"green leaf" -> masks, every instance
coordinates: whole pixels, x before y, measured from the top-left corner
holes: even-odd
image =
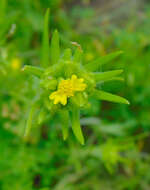
[[[37,123],[40,125],[44,122],[47,117],[47,113],[45,109],[44,108],[40,110],[37,120]]]
[[[38,67],[27,65],[25,67],[24,65],[23,71],[27,73],[31,74],[37,77],[41,77],[44,72],[44,69]]]
[[[41,65],[45,67],[47,67],[49,64],[49,60],[50,62],[49,57],[50,50],[49,43],[49,23],[48,25],[49,19],[49,14],[50,10],[48,8],[47,11],[45,15],[44,22],[44,28],[42,40],[42,48],[41,61]]]
[[[71,59],[72,53],[70,48],[68,48],[64,50],[63,60],[68,61],[72,60]]]
[[[25,130],[24,138],[27,139],[31,130],[33,120],[33,116],[35,112],[36,108],[36,105],[32,105],[31,110],[30,110],[27,122]]]
[[[69,113],[67,109],[64,109],[59,111],[59,115],[61,122],[63,137],[64,141],[65,140],[68,138],[69,126]]]
[[[81,128],[80,123],[80,116],[78,108],[77,109],[74,105],[72,108],[71,115],[72,129],[74,134],[79,142],[83,145],[84,145],[84,139]]]
[[[94,90],[93,94],[97,99],[113,102],[118,103],[129,104],[128,100],[125,99],[125,98],[115,95],[114,95],[110,93],[99,90]]]
[[[52,37],[50,50],[51,56],[51,60],[52,64],[56,64],[58,61],[60,56],[60,52],[59,39],[59,35],[57,30],[55,30],[53,36]]]
[[[103,82],[112,81],[117,81],[124,82],[124,78],[120,77],[111,77],[113,78],[103,80]]]
[[[76,48],[74,55],[73,60],[75,63],[80,63],[82,58],[82,50],[80,48]]]
[[[109,54],[105,56],[103,56],[95,60],[90,62],[85,65],[86,69],[90,71],[95,71],[99,69],[100,67],[101,66],[111,61],[116,58],[124,52],[121,51],[117,51],[119,52],[116,52]]]
[[[124,71],[122,70],[115,70],[113,71],[104,72],[98,73],[94,73],[94,78],[96,82],[102,81],[109,80],[113,77],[114,77],[122,73]]]
[[[58,81],[54,79],[44,78],[46,79],[41,80],[40,84],[45,88],[48,90],[55,90],[57,86]]]

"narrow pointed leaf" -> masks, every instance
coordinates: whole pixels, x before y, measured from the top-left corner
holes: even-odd
[[[44,122],[47,117],[47,111],[46,113],[45,109],[41,109],[37,119],[37,123],[40,125]]]
[[[83,145],[84,145],[84,139],[81,128],[80,123],[80,119],[79,110],[75,107],[73,107],[71,115],[72,129],[74,134],[79,142]]]
[[[34,104],[31,108],[31,110],[30,110],[27,122],[25,130],[24,138],[27,139],[30,133],[32,125],[33,120],[33,116],[35,112],[36,107]]]
[[[124,78],[120,77],[111,77],[113,78],[103,80],[102,82],[117,81],[124,82]]]
[[[105,56],[103,56],[95,60],[90,62],[85,65],[86,69],[90,71],[95,71],[99,69],[100,67],[101,66],[105,64],[110,62],[111,61],[116,58],[124,52],[121,51],[117,51],[119,52],[116,52],[109,54]]]
[[[52,37],[50,51],[51,55],[50,53],[51,59],[51,63],[54,64],[58,62],[60,56],[60,52],[59,39],[59,35],[57,30],[55,30],[53,36]]]
[[[25,67],[24,65],[23,71],[27,73],[31,74],[37,77],[41,77],[44,72],[44,69],[38,67],[27,65]]]
[[[73,59],[75,63],[80,63],[82,58],[82,50],[80,48],[76,48],[76,50],[74,54],[74,58]]]
[[[65,141],[68,137],[69,129],[69,115],[68,110],[64,110],[66,109],[59,111],[59,115],[61,123],[62,129],[63,138]]]
[[[71,49],[67,48],[68,49],[65,49],[63,57],[63,60],[68,61],[72,60],[71,59],[72,54]]]
[[[50,62],[49,57],[50,50],[49,43],[49,14],[50,10],[48,8],[47,11],[45,15],[44,22],[44,28],[42,40],[42,48],[41,61],[41,65],[45,67],[47,67],[49,64],[49,60]]]
[[[115,95],[114,95],[110,93],[99,90],[95,90],[93,93],[93,94],[97,99],[113,102],[127,104],[129,104],[128,100],[125,99],[125,98]]]
[[[122,73],[124,71],[122,70],[115,70],[113,71],[103,72],[99,73],[98,71],[98,73],[94,73],[94,77],[96,82],[102,81],[109,80],[113,77],[114,77]]]

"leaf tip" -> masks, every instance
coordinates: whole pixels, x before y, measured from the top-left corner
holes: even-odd
[[[58,34],[58,30],[56,28],[54,31],[55,34]]]
[[[46,15],[49,15],[50,11],[50,8],[47,8],[46,13]]]
[[[130,103],[127,99],[123,98],[124,100],[124,102],[123,103],[127,105],[130,105]]]
[[[68,136],[69,135],[64,134],[63,136],[63,140],[66,141]]]

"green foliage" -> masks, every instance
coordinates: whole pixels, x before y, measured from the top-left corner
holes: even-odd
[[[45,16],[43,37],[41,66],[45,66],[41,68],[30,66],[25,66],[24,71],[39,77],[40,80],[39,85],[47,89],[41,89],[41,96],[37,99],[37,103],[44,108],[44,103],[48,98],[48,93],[50,94],[55,93],[51,90],[57,89],[57,85],[61,79],[66,79],[70,78],[74,75],[81,79],[79,80],[84,80],[87,87],[84,92],[80,92],[72,97],[68,101],[66,106],[69,112],[71,112],[71,123],[73,131],[76,137],[81,144],[84,144],[84,140],[81,129],[80,124],[79,109],[86,107],[86,102],[88,102],[88,98],[94,96],[96,99],[126,104],[130,103],[125,99],[102,91],[96,90],[96,84],[100,81],[110,80],[115,76],[122,73],[122,70],[118,70],[101,73],[95,73],[86,70],[91,67],[82,65],[82,60],[80,60],[81,51],[76,50],[74,56],[70,49],[65,49],[62,58],[60,54],[59,35],[56,29],[52,37],[51,43],[51,47],[49,47],[48,30],[48,21],[49,9]],[[55,106],[55,99],[54,104],[49,101],[47,106],[45,103],[45,109],[49,110],[49,112],[59,112],[64,106],[59,104]],[[120,51],[103,57],[99,60],[101,64],[107,63],[109,61],[120,55]],[[31,107],[31,111],[28,118],[26,129],[25,136],[27,136],[32,124],[33,111]],[[62,128],[64,139],[68,136],[66,131],[67,125],[66,127],[62,126]],[[76,78],[75,84],[79,89],[79,85]],[[91,65],[99,65],[94,63],[88,63]],[[64,122],[62,117],[61,123],[65,123]],[[50,50],[50,56],[49,55],[49,49]],[[57,80],[57,83],[53,82]],[[68,122],[65,124],[69,124],[69,120]],[[51,61],[49,58],[51,56]],[[48,81],[48,87],[47,84],[47,80]],[[36,88],[39,90],[39,87]],[[94,70],[98,68],[96,68],[96,66]],[[63,96],[63,92],[61,96]]]
[[[97,3],[102,1],[80,1],[81,7],[77,1],[49,0],[34,1],[30,0],[0,0],[0,7],[0,93],[0,190],[51,190],[88,190],[111,189],[122,190],[150,190],[150,156],[149,152],[150,94],[149,80],[150,42],[149,38],[150,16],[149,6],[142,8],[134,18],[117,16],[118,26],[115,22],[115,12],[122,9],[116,8],[107,15],[103,15],[103,11],[99,11]],[[82,78],[87,86],[85,90],[75,93],[73,97],[69,97],[65,106],[59,103],[55,105],[48,97],[56,90],[62,79],[70,79],[74,73],[78,78]],[[126,97],[132,103],[128,106],[128,101],[120,96]],[[46,10],[45,23],[42,17]],[[124,104],[115,104],[110,102],[118,102]],[[111,20],[111,12],[114,14]],[[50,18],[49,13],[48,7],[50,7]],[[122,82],[125,77],[125,83]]]
[[[112,53],[103,57],[101,57],[89,63],[87,63],[86,68],[91,71],[97,71],[95,70],[99,69],[99,67],[103,65],[108,63],[117,57],[121,54],[122,54],[122,51],[117,51],[119,52]]]

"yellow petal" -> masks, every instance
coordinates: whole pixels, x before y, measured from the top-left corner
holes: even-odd
[[[60,101],[62,105],[66,105],[67,103],[67,97],[64,93],[64,95],[62,95]]]
[[[82,82],[85,80],[83,78],[79,78],[79,80],[76,75],[72,75],[72,76],[71,80],[74,91],[84,91],[86,87],[86,84]]]
[[[59,97],[57,97],[54,99],[54,103],[55,105],[59,103]]]
[[[56,99],[54,98],[56,97],[58,92],[56,91],[52,93],[49,97],[50,100]]]

